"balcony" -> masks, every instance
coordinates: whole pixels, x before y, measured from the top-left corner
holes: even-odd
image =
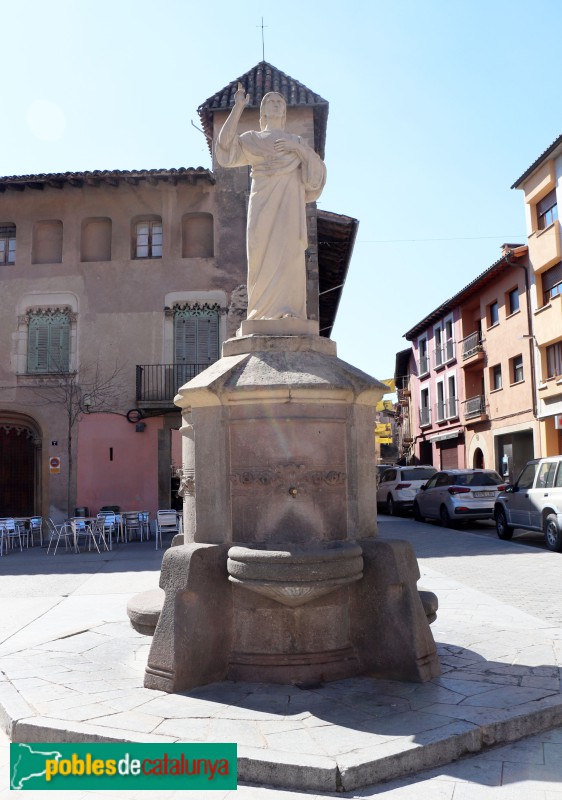
[[[458,418],[458,401],[456,397],[451,397],[445,402],[447,419],[454,419]]]
[[[482,337],[480,331],[475,331],[468,336],[461,340],[462,365],[465,369],[481,363],[484,359],[485,352]]]
[[[437,346],[434,351],[435,365],[435,369],[439,369],[455,359],[455,343],[453,339],[447,339],[444,343]]]
[[[466,424],[482,421],[488,419],[485,396],[483,395],[478,395],[463,401],[463,413]]]
[[[431,411],[429,407],[422,407],[419,411],[420,427],[426,427],[431,425]]]
[[[529,259],[535,271],[539,270],[541,271],[561,260],[561,251],[560,222],[557,220],[543,230],[538,230],[532,233],[528,239],[529,253]]]
[[[438,401],[435,406],[435,422],[440,423],[445,422],[446,419],[445,410],[446,405],[444,401]]]
[[[136,365],[136,400],[139,407],[147,409],[174,410],[179,410],[174,404],[173,399],[180,387],[197,375],[209,366],[209,363],[203,364],[193,364],[180,363],[176,364]]]
[[[558,295],[551,298],[547,304],[540,307],[534,312],[533,327],[536,339],[540,347],[559,338],[562,325],[562,295]]]
[[[419,377],[426,376],[429,372],[429,357],[424,355],[420,355],[418,368],[419,370]]]

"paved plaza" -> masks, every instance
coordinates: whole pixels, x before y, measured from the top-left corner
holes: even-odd
[[[419,558],[422,587],[438,593],[441,608],[433,627],[443,674],[427,685],[359,678],[327,684],[316,689],[225,682],[173,697],[141,687],[149,640],[131,630],[124,609],[130,595],[156,586],[162,553],[146,542],[123,545],[109,554],[63,552],[54,557],[37,548],[24,553],[15,552],[0,560],[2,607],[0,622],[0,718],[15,741],[238,741],[240,779],[253,783],[231,793],[205,792],[204,797],[276,798],[341,796],[470,800],[489,797],[562,799],[562,715],[560,684],[562,645],[561,555],[495,538],[399,519],[381,518],[380,536],[410,539]],[[0,800],[7,798],[7,740],[2,745]],[[65,792],[65,797],[95,798],[95,792]],[[119,792],[119,797],[146,797],[156,793]],[[158,792],[158,798],[175,796],[173,792]]]

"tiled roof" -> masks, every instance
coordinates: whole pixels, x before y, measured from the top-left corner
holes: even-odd
[[[562,135],[560,135],[531,165],[514,183],[510,188],[518,188],[523,181],[532,174],[533,171],[549,156],[558,148],[562,149]]]
[[[510,259],[513,254],[515,258],[524,258],[528,252],[527,246],[519,245],[511,245],[512,249],[498,260],[452,297],[446,301],[421,320],[402,336],[410,341],[427,329],[432,324],[439,321],[445,314],[449,313],[456,307],[485,286],[502,272],[512,266]]]
[[[259,108],[263,96],[272,90],[281,94],[289,106],[313,106],[315,134],[315,150],[324,158],[325,141],[328,110],[328,102],[301,83],[287,75],[266,61],[262,61],[243,75],[234,80],[199,106],[198,111],[210,148],[213,134],[213,115],[215,111],[231,109],[234,104],[234,95],[240,82],[243,86],[246,94],[250,95],[250,108]]]
[[[0,192],[4,192],[8,189],[19,191],[29,188],[42,190],[47,187],[60,189],[65,184],[77,187],[85,185],[98,186],[104,183],[116,186],[121,182],[132,184],[136,184],[140,181],[146,181],[150,183],[156,183],[161,181],[174,183],[181,182],[193,183],[199,180],[204,180],[214,184],[215,178],[211,171],[202,167],[192,168],[138,170],[100,170],[81,172],[72,172],[14,176],[0,177]]]

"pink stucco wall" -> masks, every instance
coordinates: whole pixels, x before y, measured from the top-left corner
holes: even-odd
[[[77,465],[77,506],[86,506],[93,515],[104,505],[119,505],[122,511],[133,510],[149,510],[153,519],[158,506],[158,432],[162,427],[162,418],[144,419],[146,427],[143,433],[136,432],[134,424],[130,424],[123,415],[106,413],[86,415],[80,420],[75,457]]]

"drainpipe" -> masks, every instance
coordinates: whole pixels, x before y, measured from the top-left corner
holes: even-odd
[[[530,300],[530,290],[528,269],[526,265],[519,263],[518,260],[513,260],[514,251],[510,249],[506,251],[504,256],[507,263],[511,266],[519,267],[524,271],[526,295],[526,303],[528,330],[527,337],[529,341],[531,370],[532,401],[534,418],[537,420],[537,394],[536,383],[535,360],[535,342],[532,324],[532,316]]]

